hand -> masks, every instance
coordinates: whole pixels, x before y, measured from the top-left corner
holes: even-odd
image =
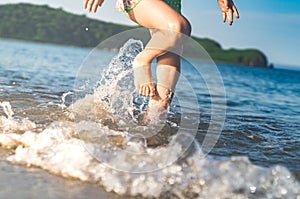
[[[232,0],[218,0],[218,3],[222,13],[223,22],[226,22],[227,19],[229,25],[232,25],[233,21],[233,13],[237,19],[238,17],[239,19],[239,14],[237,9],[234,4]]]
[[[84,0],[84,9],[86,9],[90,12],[93,11],[95,13],[97,11],[98,7],[99,7],[103,4],[104,0]]]

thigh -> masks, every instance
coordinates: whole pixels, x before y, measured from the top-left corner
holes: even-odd
[[[180,14],[178,13],[172,8],[162,0],[141,0],[133,9],[129,11],[127,16],[138,24],[147,28],[166,29],[170,29],[170,23],[185,23],[187,22],[185,18]]]

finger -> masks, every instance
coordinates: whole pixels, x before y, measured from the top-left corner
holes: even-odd
[[[84,0],[84,9],[88,8],[87,7],[88,1],[90,0]]]
[[[236,7],[235,6],[234,4],[232,7],[232,8],[236,18],[239,18],[239,13]]]
[[[100,5],[100,4],[99,0],[96,0],[93,5],[93,6],[92,10],[95,14],[97,10],[99,5]]]
[[[94,3],[94,0],[89,0],[87,7],[88,11],[91,12],[92,11],[92,7]]]
[[[226,13],[224,12],[222,12],[222,17],[224,24],[226,21]]]
[[[232,25],[233,21],[233,13],[232,9],[229,9],[227,13],[226,13],[228,21],[228,24],[231,25]]]
[[[104,1],[105,0],[100,0],[99,5],[99,6],[103,6],[102,5]]]

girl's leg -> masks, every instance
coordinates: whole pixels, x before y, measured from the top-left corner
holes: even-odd
[[[139,4],[128,13],[129,18],[142,26],[150,29],[154,29],[151,39],[144,49],[136,58],[133,64],[135,80],[135,84],[139,92],[144,95],[153,97],[155,94],[155,86],[153,82],[151,72],[150,65],[153,59],[161,56],[160,60],[172,60],[173,56],[168,55],[164,57],[163,55],[171,48],[174,53],[174,47],[176,48],[181,43],[180,40],[182,37],[182,33],[186,35],[190,35],[191,28],[189,23],[183,16],[178,13],[163,1],[161,0],[142,0]],[[165,65],[173,66],[173,63],[166,63]]]
[[[157,85],[156,89],[157,91],[157,95],[150,100],[150,104],[157,103],[159,103],[161,107],[166,108],[167,108],[172,99],[175,89],[180,73],[180,56],[176,54],[169,52],[163,55],[158,57],[157,60],[157,67],[156,71],[157,75]]]
[[[151,97],[148,106],[147,113],[145,119],[148,121],[157,121],[164,120],[166,116],[166,110],[171,102],[180,73],[180,55],[168,52],[157,58],[157,64],[156,73],[157,79],[156,92],[157,94],[153,97]]]

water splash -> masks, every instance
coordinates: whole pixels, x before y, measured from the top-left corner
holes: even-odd
[[[128,112],[127,108],[131,106],[129,98],[124,99],[115,94],[123,95],[124,87],[113,81],[121,82],[118,76],[126,77],[130,70],[122,60],[132,60],[131,52],[128,57],[125,49],[121,54],[122,59],[116,59],[114,63],[121,62],[121,69],[112,72],[115,68],[107,71],[105,78],[101,80],[94,94],[90,94],[72,104],[70,108],[76,116],[68,121],[59,118],[39,133],[34,127],[33,122],[31,128],[24,128],[28,124],[28,120],[21,120],[17,122],[6,102],[6,117],[0,117],[0,147],[13,149],[7,160],[12,163],[30,166],[36,166],[63,177],[75,179],[98,184],[104,187],[106,191],[111,191],[121,195],[154,198],[265,198],[300,198],[300,185],[286,168],[279,166],[268,168],[259,167],[253,164],[245,157],[234,157],[222,160],[215,160],[209,157],[204,157],[199,144],[194,140],[187,151],[185,144],[194,139],[187,134],[176,136],[168,136],[172,145],[161,145],[154,147],[148,147],[142,139],[134,139],[130,136],[134,130],[139,134],[149,130],[145,127],[135,125],[135,129],[130,128],[131,124],[123,118],[124,112]],[[98,151],[103,153],[102,160],[97,160],[87,151]],[[147,170],[154,167],[161,168],[153,172],[138,173],[130,171]],[[122,172],[112,169],[111,165],[119,165],[128,172]],[[165,166],[165,162],[173,157],[177,157],[181,156],[178,160]],[[137,158],[136,152],[143,154]],[[121,109],[113,109],[115,105]],[[104,146],[108,151],[102,151]]]
[[[131,115],[132,117],[133,107],[133,102],[137,101],[137,97],[144,99],[144,98],[140,96],[134,95],[135,88],[133,82],[133,75],[132,64],[137,54],[143,50],[143,44],[140,40],[129,39],[120,50],[117,56],[112,59],[107,68],[103,72],[101,77],[95,90],[94,95],[97,100],[102,102],[104,101],[108,103],[107,110],[111,113],[125,118]]]
[[[12,118],[14,114],[14,112],[12,110],[11,106],[9,102],[7,102],[3,101],[5,102],[0,102],[0,106],[1,105],[3,109],[5,114],[6,114],[8,119],[12,119]]]
[[[62,108],[66,108],[67,107],[66,103],[66,99],[68,95],[69,96],[75,93],[71,91],[69,91],[67,92],[62,94],[61,99],[61,104],[57,105]]]
[[[112,59],[108,65],[103,71],[94,88],[83,87],[86,91],[86,95],[82,95],[82,90],[81,88],[79,94],[75,93],[75,99],[77,99],[71,107],[75,120],[82,121],[82,111],[80,111],[80,107],[84,106],[86,111],[85,114],[89,115],[89,119],[94,121],[107,120],[98,117],[99,113],[105,112],[111,114],[110,121],[117,125],[119,130],[122,129],[127,130],[136,128],[144,114],[149,100],[149,98],[138,94],[135,90],[133,76],[132,63],[139,52],[140,53],[143,49],[143,43],[139,40],[129,39],[119,51],[117,55]],[[93,63],[86,61],[86,70],[88,70]],[[96,50],[96,56],[93,53],[91,62],[94,62],[94,57],[99,57]],[[88,73],[84,71],[85,66],[83,65],[81,70],[83,74]],[[88,93],[90,90],[94,90],[92,94]],[[161,124],[159,123],[158,127],[161,128]],[[81,103],[85,100],[85,104]]]
[[[0,102],[0,104],[2,107],[7,117],[1,116],[0,117],[0,133],[7,133],[14,132],[23,133],[29,130],[34,129],[36,128],[36,124],[25,118],[15,118],[13,117],[14,113],[12,110],[10,103],[11,102]]]

